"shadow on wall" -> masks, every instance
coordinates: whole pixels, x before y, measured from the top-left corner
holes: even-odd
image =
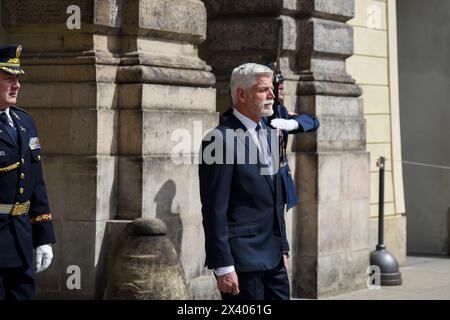
[[[172,212],[172,206],[174,198],[176,194],[176,183],[170,179],[164,183],[164,184],[155,196],[154,200],[156,203],[156,218],[162,220],[166,224],[167,228],[167,235],[174,245],[177,253],[180,258],[182,244],[183,230],[183,226],[181,218],[179,212]]]

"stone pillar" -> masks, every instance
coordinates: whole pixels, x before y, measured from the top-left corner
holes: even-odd
[[[19,1],[2,0],[3,23],[11,41],[24,44],[23,61],[26,74],[22,79],[22,88],[19,105],[29,110],[36,119],[44,153],[45,173],[51,205],[56,221],[58,243],[55,247],[55,258],[50,270],[38,276],[40,297],[100,298],[103,294],[104,282],[104,264],[110,243],[127,221],[138,217],[159,218],[169,225],[168,235],[173,240],[182,262],[188,283],[195,292],[195,280],[203,275],[204,252],[201,237],[201,215],[198,191],[197,166],[192,161],[202,136],[202,124],[198,122],[194,138],[194,121],[202,121],[204,129],[214,126],[217,121],[214,102],[215,90],[211,88],[215,80],[209,68],[197,55],[197,45],[206,38],[206,10],[200,1],[139,0]],[[77,265],[81,270],[81,290],[69,290],[66,285],[67,267]],[[79,5],[81,16],[81,29],[68,30],[66,22],[70,15],[66,11],[70,5]],[[178,166],[171,161],[171,150],[179,144],[181,138],[186,151],[183,155],[187,164]],[[178,140],[170,140],[175,129],[184,128],[184,136],[175,136]]]
[[[197,45],[206,38],[206,9],[200,0],[134,0],[123,6],[122,47],[122,57],[116,80],[120,83],[119,95],[120,114],[119,121],[119,137],[118,214],[121,219],[157,218],[165,222],[168,227],[168,236],[173,242],[182,262],[192,298],[199,296],[205,274],[203,234],[198,181],[198,165],[193,161],[198,152],[203,130],[217,126],[218,116],[215,110],[215,91],[212,87],[216,79],[208,66],[197,55]],[[180,147],[184,151],[177,161],[172,161],[172,153],[179,155]],[[212,292],[212,286],[207,289]]]
[[[328,1],[314,0],[286,1],[246,1],[245,4],[223,0],[204,0],[208,13],[208,37],[202,54],[212,67],[217,79],[217,105],[220,112],[229,106],[228,80],[233,67],[245,62],[267,63],[276,59],[278,43],[281,43],[280,67],[285,77],[286,107],[292,111],[313,113],[321,120],[321,126],[317,133],[297,135],[289,149],[291,166],[296,167],[295,176],[300,203],[292,213],[291,247],[293,252],[291,275],[293,297],[316,298],[362,287],[366,280],[365,272],[369,262],[369,156],[365,149],[365,123],[362,111],[362,103],[358,99],[362,91],[346,72],[345,61],[353,52],[353,29],[346,23],[353,15],[353,0]],[[287,221],[291,220],[289,211]]]
[[[346,72],[345,59],[353,54],[353,31],[351,26],[345,23],[354,16],[354,0],[343,0],[331,2],[316,0],[305,0],[301,2],[299,70],[300,74],[298,91],[301,96],[299,110],[315,113],[321,121],[321,126],[315,139],[296,139],[293,149],[298,151],[296,177],[299,195],[303,199],[294,220],[294,229],[298,231],[293,245],[298,254],[293,270],[293,291],[297,296],[310,297],[319,297],[362,288],[366,283],[367,276],[366,271],[369,264],[369,222],[370,218],[369,195],[369,155],[365,150],[366,125],[363,116],[362,100],[358,99],[361,94],[361,90]]]

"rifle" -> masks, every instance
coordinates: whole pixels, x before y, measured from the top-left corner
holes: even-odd
[[[282,75],[280,68],[280,59],[282,47],[282,26],[281,24],[279,28],[278,43],[277,54],[276,58],[276,62],[273,63],[273,76],[274,96],[275,94],[274,101],[274,114],[268,119],[271,120],[279,117],[278,106],[280,104],[281,104],[279,100],[279,87],[280,83],[284,81],[284,77]]]
[[[282,25],[279,26],[278,44],[276,61],[273,65],[273,72],[274,100],[273,108],[274,112],[269,118],[269,124],[273,119],[280,118],[279,109],[279,105],[281,105],[279,98],[279,88],[280,84],[284,81],[284,77],[282,75],[280,68],[280,59],[282,47]],[[286,156],[286,148],[284,144],[284,136],[281,130],[277,130],[279,142],[279,149],[280,165],[285,160]]]

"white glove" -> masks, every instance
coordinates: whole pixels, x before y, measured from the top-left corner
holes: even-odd
[[[51,263],[53,256],[52,248],[50,244],[45,244],[47,245],[42,245],[36,248],[36,254],[35,252],[36,260],[36,273],[42,272],[43,271],[48,268]]]
[[[299,128],[299,126],[298,122],[292,119],[289,120],[277,118],[278,119],[275,119],[271,120],[270,124],[275,128],[287,131],[291,131],[295,130]]]

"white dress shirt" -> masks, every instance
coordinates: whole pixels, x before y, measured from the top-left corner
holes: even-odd
[[[257,133],[256,131],[257,123],[247,117],[238,111],[237,109],[233,108],[233,114],[243,123],[247,130],[251,135],[255,143],[258,147],[262,153],[262,162],[267,166],[266,171],[261,174],[269,175],[273,175],[272,161],[271,154],[268,142],[266,133],[268,129],[264,129],[264,134],[261,132]],[[260,121],[259,125],[262,129],[262,124]]]

